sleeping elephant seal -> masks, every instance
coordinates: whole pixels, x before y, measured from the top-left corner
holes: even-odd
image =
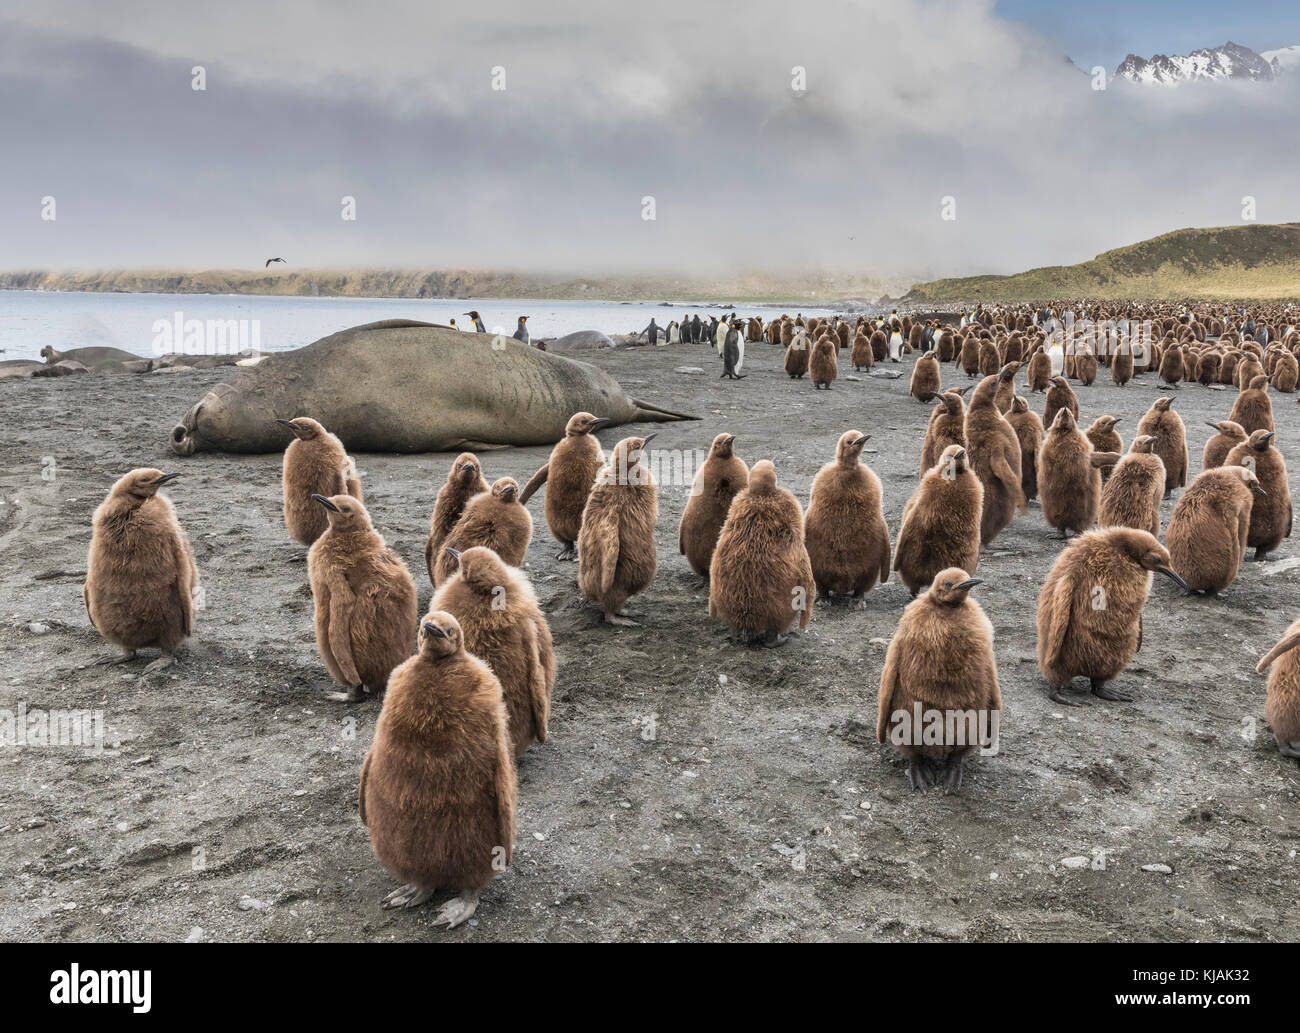
[[[28,377],[35,371],[43,367],[44,363],[33,360],[6,360],[0,362],[0,379],[23,377]]]
[[[93,372],[120,373],[130,373],[149,372],[153,367],[153,362],[117,348],[97,346],[73,349],[65,352],[58,351],[48,345],[42,348],[41,353],[47,364],[51,366],[64,361],[80,363]]]
[[[617,348],[617,343],[614,339],[599,331],[593,330],[585,330],[571,333],[564,336],[546,341],[546,351],[563,352]]]
[[[590,365],[533,348],[511,338],[466,334],[452,329],[406,320],[388,320],[345,330],[293,351],[276,353],[229,384],[218,384],[197,403],[171,432],[169,444],[179,456],[205,450],[247,453],[282,452],[289,433],[274,420],[310,416],[328,427],[349,450],[404,453],[477,450],[514,445],[552,444],[564,438],[567,421],[576,412],[594,412],[616,424],[694,419],[629,398],[610,375]]]

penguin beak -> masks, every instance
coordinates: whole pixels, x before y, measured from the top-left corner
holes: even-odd
[[[954,590],[959,591],[968,591],[978,585],[985,583],[985,579],[974,577],[954,586]]]
[[[1206,420],[1206,425],[1216,430],[1216,433],[1219,429],[1217,424]]]
[[[1113,418],[1112,423],[1115,424],[1122,421],[1123,417],[1115,417],[1117,418]]]
[[[435,624],[431,622],[424,622],[422,625],[422,629],[430,635],[435,637],[442,638],[446,637],[443,631]]]
[[[954,455],[954,459],[963,459],[967,456],[967,452],[965,448],[960,448]]]
[[[1264,435],[1263,440],[1266,442],[1270,441],[1275,435],[1276,431],[1269,431]]]
[[[1250,485],[1255,493],[1261,496],[1267,496],[1268,492],[1256,481]]]
[[[285,419],[280,418],[276,418],[275,422],[282,425],[293,429],[292,421]]]
[[[1188,586],[1185,580],[1176,572],[1171,568],[1162,566],[1155,568],[1161,573],[1165,575],[1175,582],[1178,586],[1184,590],[1188,590]]]
[[[169,474],[163,474],[152,483],[156,486],[163,485],[181,476],[179,473],[171,473]]]
[[[602,417],[592,420],[589,426],[591,430],[595,430],[599,428],[603,427],[612,423],[612,418],[604,418]]]
[[[310,497],[332,512],[339,512],[338,507],[333,504],[327,497],[319,494],[312,494]]]
[[[728,434],[724,440],[723,444],[729,446],[733,444],[736,439],[736,435],[732,435]]]
[[[644,451],[652,440],[657,436],[655,432],[645,436],[642,440],[641,451]]]
[[[870,439],[871,435],[864,435],[857,438],[853,443],[853,447],[859,447],[865,444]]]
[[[459,564],[459,560],[461,555],[461,551],[451,546],[444,546],[444,551],[448,554]]]

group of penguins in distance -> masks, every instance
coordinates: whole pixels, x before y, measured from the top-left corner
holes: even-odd
[[[887,650],[880,682],[877,737],[903,754],[912,786],[959,789],[970,742],[942,736],[904,743],[890,737],[891,715],[914,710],[1001,713],[992,625],[973,596],[981,552],[1035,496],[1056,537],[1076,536],[1058,556],[1037,599],[1038,668],[1056,702],[1072,704],[1071,682],[1081,676],[1104,701],[1133,698],[1107,686],[1138,652],[1153,571],[1191,592],[1218,594],[1231,584],[1250,547],[1262,561],[1291,531],[1292,507],[1266,386],[1293,388],[1300,333],[1275,331],[1266,346],[1236,325],[1188,311],[1162,316],[1158,307],[1142,312],[1163,334],[1140,348],[1142,370],[1135,369],[1132,339],[1099,350],[1100,338],[1049,357],[1036,313],[976,309],[957,328],[893,325],[890,332],[928,346],[914,365],[910,394],[934,405],[921,453],[919,485],[906,504],[892,548],[878,476],[860,460],[868,435],[849,429],[813,482],[806,512],[767,459],[746,467],[732,434],[718,434],[695,478],[679,524],[679,551],[709,586],[709,614],[728,625],[737,641],[778,645],[811,621],[814,598],[858,604],[894,570],[912,595]],[[437,495],[424,558],[436,593],[422,618],[411,573],[371,524],[356,466],[337,437],[308,416],[278,420],[292,436],[283,458],[283,514],[290,536],[307,547],[318,654],[346,702],[385,693],[373,741],[360,772],[359,811],[379,861],[402,885],[382,901],[385,908],[418,906],[441,887],[457,891],[435,918],[454,927],[473,915],[482,889],[509,864],[515,834],[516,762],[532,744],[545,741],[557,663],[549,625],[522,565],[534,525],[525,503],[545,484],[544,518],[565,559],[577,558],[577,586],[612,625],[634,624],[626,603],[655,579],[658,496],[647,452],[653,435],[623,438],[607,457],[594,433],[610,421],[579,411],[543,466],[523,489],[509,476],[488,484],[476,454],[458,455]],[[122,651],[97,662],[128,662],[144,647],[163,651],[146,671],[164,668],[193,629],[198,574],[191,546],[162,487],[178,475],[136,468],[116,483],[95,513],[83,598],[93,627]],[[1159,398],[1142,417],[1127,453],[1110,415],[1081,430],[1078,400],[1067,377],[1090,383],[1099,361],[1120,381],[1149,368],[1179,380],[1227,379],[1240,389],[1229,418],[1215,424],[1192,483],[1184,426],[1170,396]],[[1300,626],[1298,619],[1257,667],[1268,671],[1266,715],[1284,757],[1300,757]],[[1015,388],[1020,366],[1027,365],[1029,390],[1047,392],[1042,420]],[[940,362],[954,362],[979,383],[940,390]],[[822,341],[843,340],[844,321],[807,321],[802,328]],[[1184,485],[1161,545],[1160,501]],[[799,321],[781,319],[779,339]]]

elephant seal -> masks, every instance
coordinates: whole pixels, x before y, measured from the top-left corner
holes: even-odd
[[[349,450],[407,453],[480,450],[517,445],[553,444],[564,437],[566,424],[575,411],[596,412],[617,424],[687,420],[694,418],[629,398],[610,375],[588,364],[541,351],[510,338],[472,337],[445,327],[408,320],[387,320],[344,330],[296,350],[274,354],[228,384],[217,384],[172,429],[168,444],[180,456],[206,450],[245,453],[282,452],[288,432],[274,420],[308,415],[329,427]]]
[[[615,340],[600,331],[586,330],[568,334],[562,337],[545,340],[547,352],[565,352],[614,348],[618,346]]]
[[[59,377],[82,374],[88,374],[92,371],[80,362],[65,359],[49,364],[44,364],[33,370],[30,375],[34,377]]]
[[[48,345],[41,349],[41,355],[49,366],[60,362],[67,361],[80,363],[93,372],[119,373],[148,372],[154,367],[152,361],[116,348],[98,346],[74,349],[64,352],[58,351]]]
[[[0,362],[0,379],[4,379],[29,376],[37,370],[43,368],[44,363],[33,360],[6,360]]]

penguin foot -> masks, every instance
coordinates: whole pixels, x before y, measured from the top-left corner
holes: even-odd
[[[1048,697],[1053,701],[1068,706],[1076,706],[1080,705],[1080,701],[1069,697],[1074,694],[1069,685],[1054,688]]]
[[[1278,746],[1280,755],[1284,757],[1300,760],[1300,741],[1287,743],[1285,742],[1279,742]]]
[[[928,789],[932,783],[932,775],[927,764],[920,758],[913,758],[909,761],[908,770],[908,777],[914,790],[921,790]]]
[[[136,659],[137,655],[135,650],[131,650],[118,654],[109,654],[98,658],[94,661],[94,665],[98,666],[107,665],[115,665],[130,662]]]
[[[365,689],[364,685],[357,685],[348,688],[346,691],[335,691],[326,694],[326,699],[337,702],[356,703],[362,701],[365,695]]]
[[[569,543],[565,548],[555,555],[555,559],[562,561],[571,561],[577,558],[576,543]]]
[[[449,929],[454,928],[471,918],[476,910],[479,898],[479,891],[464,891],[457,897],[451,899],[443,904],[434,920],[434,925],[446,924]]]
[[[1054,533],[1046,535],[1045,537],[1051,540],[1068,540],[1070,536],[1068,529],[1060,529],[1060,533]]]
[[[1134,701],[1134,697],[1128,694],[1107,687],[1103,682],[1098,679],[1091,679],[1091,693],[1102,699],[1115,702],[1130,702]]]
[[[945,795],[961,791],[964,771],[964,756],[958,755],[949,755],[948,761],[945,771]]]
[[[165,669],[173,665],[175,659],[172,654],[164,653],[163,655],[146,666],[142,674],[146,676]]]
[[[765,635],[763,641],[764,647],[773,648],[784,645],[788,640],[788,636],[769,631]]]
[[[407,884],[393,891],[382,900],[381,906],[384,910],[413,908],[423,904],[433,896],[434,890],[426,890],[411,884]]]
[[[1269,560],[1268,553],[1261,547],[1258,546],[1253,556],[1253,561],[1258,562],[1264,562]]]
[[[604,621],[608,624],[617,626],[636,627],[641,626],[638,622],[625,615],[608,611],[604,611]]]

